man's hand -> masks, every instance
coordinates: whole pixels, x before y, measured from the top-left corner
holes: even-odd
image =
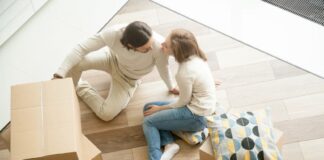
[[[148,116],[153,114],[157,112],[166,109],[163,107],[155,105],[152,105],[148,107],[149,109],[145,111],[144,112],[144,116]]]
[[[52,80],[57,79],[61,79],[64,78],[60,75],[56,73],[54,73],[53,76]]]
[[[173,90],[169,90],[169,93],[176,95],[179,95],[179,90],[176,88],[171,89]]]

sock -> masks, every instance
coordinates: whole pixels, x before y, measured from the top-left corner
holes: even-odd
[[[178,144],[174,143],[169,143],[171,144],[167,144],[165,147],[164,152],[161,157],[161,160],[171,160],[175,154],[179,151],[180,148]]]

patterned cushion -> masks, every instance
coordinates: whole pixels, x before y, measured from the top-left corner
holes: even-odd
[[[209,132],[207,128],[204,129],[204,130],[196,132],[192,132],[176,131],[172,131],[172,133],[176,135],[189,144],[194,145],[198,144],[204,141],[208,136],[208,132]]]
[[[256,112],[243,112],[236,115],[228,113],[221,114],[213,116],[207,117],[209,130],[211,135],[211,139],[214,155],[217,160],[234,160],[238,159],[241,160],[281,160],[282,158],[274,140],[273,128],[272,123],[270,117],[270,113],[268,109],[260,111]]]

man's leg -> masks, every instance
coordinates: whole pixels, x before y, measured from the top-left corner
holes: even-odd
[[[87,56],[72,70],[71,74],[73,78],[75,84],[77,84],[82,72],[89,69],[103,70],[112,75],[112,81],[108,96],[106,99],[102,98],[98,92],[91,86],[86,82],[82,82],[77,85],[76,91],[78,95],[93,111],[99,118],[105,121],[109,121],[113,119],[122,109],[126,107],[129,101],[136,89],[138,85],[139,81],[134,80],[130,80],[125,77],[120,77],[124,75],[119,70],[116,57],[109,52],[104,54],[98,53],[93,54],[95,55]]]
[[[103,51],[102,52],[94,53],[92,53],[84,57],[79,64],[78,64],[69,71],[67,75],[68,77],[72,77],[74,85],[77,86],[78,83],[80,78],[83,71],[94,69],[95,70],[99,70],[104,71],[108,73],[111,73],[111,66],[109,60],[111,56],[111,55],[109,52],[107,53]]]
[[[83,84],[79,85],[77,89],[77,93],[82,99],[94,112],[99,118],[105,121],[109,121],[111,120],[118,115],[121,111],[121,110],[125,108],[133,95],[133,94],[137,87],[137,85],[133,87],[126,83],[121,82],[116,80],[113,77],[112,81],[111,86],[108,97],[105,99],[101,97],[95,89],[90,86],[86,84],[85,85]]]

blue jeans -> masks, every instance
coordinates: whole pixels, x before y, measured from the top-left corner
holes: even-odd
[[[198,131],[204,129],[206,126],[206,121],[203,116],[195,115],[185,106],[177,108],[164,110],[160,111],[148,116],[144,117],[143,128],[148,147],[148,156],[150,160],[160,160],[162,154],[161,147],[167,144],[169,144],[175,141],[174,137],[171,133],[171,131]],[[171,102],[153,102],[145,105],[144,107],[144,111],[147,110],[150,105],[157,105],[159,106],[167,104]]]

